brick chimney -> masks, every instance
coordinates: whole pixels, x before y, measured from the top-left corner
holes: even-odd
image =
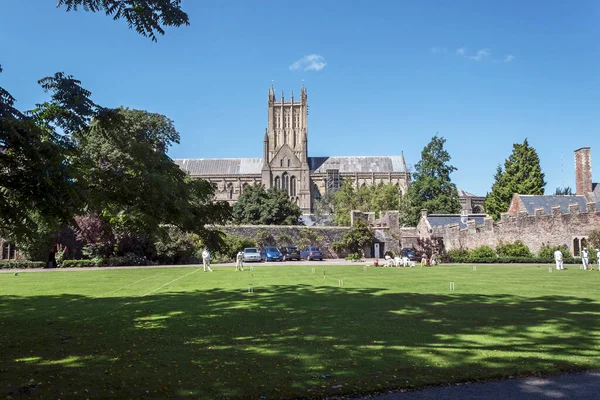
[[[586,195],[587,193],[592,191],[592,176],[591,153],[590,147],[584,147],[574,151],[575,161],[576,192],[577,195]]]

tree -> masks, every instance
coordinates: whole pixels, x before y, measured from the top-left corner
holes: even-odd
[[[568,187],[557,187],[555,191],[555,195],[573,195],[572,190],[571,188],[567,186]]]
[[[455,184],[451,182],[450,175],[457,168],[448,164],[451,158],[449,154],[444,148],[444,144],[446,140],[442,137],[434,136],[428,145],[423,148],[421,155],[421,160],[416,164],[413,176],[414,179],[407,192],[407,198],[410,208],[410,212],[407,219],[409,223],[414,226],[418,223],[421,209],[426,209],[431,213],[459,213],[461,208],[458,197],[457,189]]]
[[[301,224],[299,219],[302,213],[298,205],[289,200],[287,192],[270,187],[267,191],[262,185],[254,185],[246,188],[233,208],[233,222],[240,224],[285,225],[297,225]]]
[[[206,225],[226,222],[230,217],[230,205],[225,201],[212,201],[214,189],[208,181],[190,179],[165,153],[171,145],[179,142],[179,135],[172,121],[163,115],[140,110],[121,108],[115,111],[110,124],[94,120],[86,133],[73,135],[80,151],[76,160],[81,170],[81,183],[87,196],[87,210],[102,216],[118,232],[140,234],[152,238],[162,224],[174,226],[183,231],[197,233],[204,242],[220,241]]]
[[[522,144],[517,143],[513,145],[513,150],[510,156],[505,160],[504,167],[498,165],[491,191],[486,197],[484,204],[486,212],[496,220],[500,219],[500,214],[507,211],[512,199],[513,194],[534,195],[543,195],[546,183],[544,180],[544,174],[541,169],[539,157],[535,149],[529,145],[526,138]]]
[[[359,219],[352,228],[352,229],[345,233],[340,241],[336,241],[332,245],[335,251],[339,253],[344,251],[348,251],[348,253],[356,255],[362,255],[362,250],[367,246],[373,245],[375,238],[374,230],[365,222]]]
[[[91,94],[80,86],[80,82],[69,76],[60,73],[39,81],[45,91],[51,93],[51,100],[37,105],[35,111],[21,112],[14,108],[14,98],[6,91],[0,88],[0,193],[0,235],[14,241],[25,255],[37,259],[43,256],[34,249],[45,246],[37,244],[51,242],[50,235],[85,207],[84,195],[79,184],[78,172],[72,161],[77,151],[70,136],[76,131],[84,129],[87,122],[93,115],[110,114],[94,104],[90,99]]]
[[[333,209],[334,219],[334,224],[338,226],[350,226],[350,214],[352,210],[358,210],[366,212],[375,212],[378,216],[381,211],[392,210],[400,210],[405,203],[401,201],[400,188],[394,184],[388,184],[380,183],[376,185],[362,186],[356,189],[353,186],[351,180],[344,180],[339,190],[334,193],[331,197],[331,204]]]
[[[57,7],[65,6],[67,11],[77,11],[80,6],[86,11],[93,12],[102,12],[116,20],[123,18],[127,21],[129,28],[134,29],[143,36],[151,38],[152,41],[157,41],[156,34],[164,35],[165,32],[162,26],[171,26],[178,27],[184,25],[189,25],[189,17],[181,8],[181,0],[138,0],[134,1],[130,0],[58,0]]]

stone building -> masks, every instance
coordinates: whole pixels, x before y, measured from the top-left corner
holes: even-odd
[[[458,193],[459,201],[461,206],[461,210],[469,214],[479,214],[484,212],[484,205],[485,197],[472,194],[461,189],[458,189]]]
[[[507,212],[501,215],[501,220],[497,222],[486,216],[468,215],[460,221],[455,218],[461,217],[447,215],[431,216],[424,212],[417,227],[417,236],[422,237],[442,237],[447,250],[459,248],[470,249],[484,245],[495,247],[500,243],[512,242],[520,240],[536,253],[544,245],[563,245],[569,248],[572,255],[579,256],[581,250],[586,244],[588,235],[591,230],[600,228],[600,186],[592,181],[591,150],[588,146],[574,151],[576,190],[576,195],[530,195],[514,194]]]
[[[355,187],[377,184],[381,182],[396,184],[402,192],[406,191],[410,178],[403,155],[389,156],[351,156],[309,157],[308,152],[308,105],[306,88],[302,86],[299,99],[295,99],[293,93],[289,99],[285,99],[283,94],[277,100],[273,87],[269,88],[268,99],[267,127],[263,136],[263,158],[211,159],[174,159],[176,163],[193,177],[203,178],[216,184],[216,199],[235,203],[247,185],[263,184],[266,188],[274,187],[286,190],[291,200],[297,203],[305,215],[313,210],[314,201],[328,191],[338,189],[342,179],[350,179]]]

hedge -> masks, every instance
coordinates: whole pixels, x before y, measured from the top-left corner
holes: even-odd
[[[45,262],[37,261],[15,260],[17,261],[4,261],[0,262],[0,269],[21,269],[40,268],[44,268],[46,264]]]
[[[552,259],[536,257],[519,257],[515,256],[509,257],[477,257],[468,255],[466,256],[457,256],[449,257],[447,262],[452,263],[496,263],[500,264],[515,263],[533,263],[554,264],[554,260]],[[581,259],[567,256],[563,258],[564,264],[581,264]]]
[[[97,267],[101,267],[102,265],[102,261],[83,259],[85,260],[64,260],[60,266],[58,267],[63,268],[82,268]]]

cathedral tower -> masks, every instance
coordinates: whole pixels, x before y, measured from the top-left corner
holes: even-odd
[[[269,87],[268,98],[268,118],[266,131],[263,144],[264,148],[262,178],[262,183],[268,188],[273,186],[287,191],[291,199],[297,203],[304,212],[310,212],[310,175],[308,163],[307,140],[307,118],[308,112],[307,95],[306,88],[302,85],[299,99],[294,99],[293,91],[290,98],[286,100],[282,91],[281,98],[277,100],[273,86]]]

